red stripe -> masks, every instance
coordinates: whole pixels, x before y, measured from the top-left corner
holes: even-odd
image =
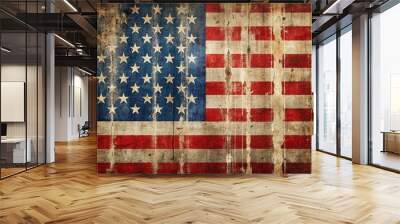
[[[288,27],[284,27],[281,31],[281,36],[283,40],[311,40],[312,37],[311,32],[311,27],[309,26],[286,26]]]
[[[311,68],[311,55],[309,54],[285,54],[284,57],[284,67],[287,68]]]
[[[246,109],[238,108],[232,108],[228,109],[222,108],[207,108],[205,112],[205,117],[206,121],[226,121],[227,119],[230,121],[247,121]],[[260,122],[267,122],[272,121],[273,117],[273,113],[271,109],[269,108],[253,108],[251,109],[250,110],[250,119],[251,121]]]
[[[230,88],[229,92],[225,82],[211,81],[213,82],[206,82],[206,95],[245,95],[245,84],[241,82],[231,82],[230,84]],[[251,90],[251,95],[272,95],[274,92],[274,86],[272,82],[264,82],[261,81],[257,82],[251,82],[250,86]]]
[[[106,150],[112,147],[117,150],[120,149],[155,149],[153,148],[162,149],[170,149],[179,148],[179,136],[161,135],[156,136],[146,135],[126,135],[114,136],[98,135],[98,148]],[[182,147],[186,149],[224,149],[228,147],[232,149],[241,149],[246,147],[246,136],[238,135],[231,136],[221,135],[185,135]],[[268,149],[272,147],[272,137],[267,135],[262,135],[258,136],[251,136],[250,147],[253,149]],[[108,140],[113,138],[114,146]],[[272,112],[268,111],[269,116],[272,116]],[[263,111],[257,111],[260,113]],[[155,140],[156,144],[153,143]]]
[[[206,67],[211,68],[224,68],[224,63],[225,59],[224,58],[224,54],[206,54]]]
[[[157,163],[158,169],[154,173],[152,163],[115,163],[111,172],[122,174],[132,174],[136,173],[141,174],[179,174],[180,166],[178,162],[173,162],[169,163]],[[186,174],[227,174],[229,169],[232,174],[237,173],[242,173],[246,170],[247,164],[239,162],[237,163],[230,163],[228,168],[228,163],[218,163],[201,162],[197,163],[185,163],[183,167],[183,172]],[[274,165],[271,163],[255,163],[250,163],[253,173],[272,173]],[[98,173],[107,173],[107,171],[110,167],[110,163],[97,163]]]
[[[286,173],[311,173],[312,168],[311,163],[286,163]]]
[[[312,95],[312,93],[311,82],[307,81],[301,81],[297,82],[293,81],[288,81],[286,82],[282,82],[283,87],[282,92],[282,94],[287,95]]]
[[[225,7],[230,7],[227,10],[227,11],[232,12],[241,12],[241,4],[237,4],[231,3],[227,5],[220,4],[216,3],[207,3],[205,6],[205,11],[209,13],[214,12],[224,12],[225,10],[224,6]]]
[[[313,119],[313,112],[311,108],[303,109],[290,109],[286,108],[285,111],[285,121],[312,121]]]
[[[311,136],[305,135],[286,135],[284,138],[284,143],[283,148],[288,149],[310,149],[311,147]]]
[[[228,92],[225,82],[206,82],[206,95],[243,95],[244,93],[244,88],[243,83],[239,82],[231,82],[230,85],[230,91]]]
[[[273,82],[263,82],[259,81],[261,82],[251,82],[251,87],[252,95],[272,95],[274,92],[274,87]]]
[[[285,4],[285,12],[300,13],[307,13],[311,12],[311,4]]]
[[[258,4],[251,4],[250,7],[250,12],[253,13],[272,12],[272,8],[270,4],[266,4],[260,3]]]
[[[246,54],[232,54],[231,57],[231,66],[234,68],[243,68],[247,67],[247,61],[246,63],[248,55]]]
[[[271,54],[250,54],[250,67],[255,68],[269,68],[273,67],[273,55]],[[225,55],[223,54],[206,54],[206,67],[211,68],[224,68],[225,66]],[[231,61],[231,66],[234,68],[243,68],[247,67],[247,63],[246,63],[248,55],[246,54],[232,54],[230,59]]]
[[[207,3],[205,6],[205,12],[224,12],[224,9],[222,5],[220,4],[214,3],[216,4],[212,3]]]
[[[257,40],[274,40],[274,36],[272,31],[272,27],[264,26],[253,26],[252,28],[251,26],[249,30],[252,35],[254,35],[254,39]]]
[[[255,68],[272,68],[273,66],[273,55],[271,54],[251,54],[250,56],[251,64],[250,62],[250,67]]]
[[[241,40],[241,27],[206,27],[206,40],[218,41],[222,41],[226,39],[226,35],[228,35],[229,39],[230,40],[234,41],[238,41]]]

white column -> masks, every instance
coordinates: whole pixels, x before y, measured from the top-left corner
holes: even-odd
[[[368,15],[363,15],[353,20],[352,29],[352,47],[353,52],[352,59],[353,68],[352,91],[353,96],[352,105],[352,148],[353,146],[352,155],[352,159],[354,163],[361,164],[368,164]]]
[[[47,34],[46,39],[47,50],[46,55],[47,64],[46,71],[46,103],[46,146],[47,144],[46,153],[46,163],[50,163],[55,162],[55,147],[54,143],[55,129],[55,51],[54,34]]]

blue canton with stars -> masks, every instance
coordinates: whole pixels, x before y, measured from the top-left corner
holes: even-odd
[[[125,20],[121,24],[121,29],[116,33],[108,35],[115,35],[115,45],[101,46],[98,50],[98,81],[97,110],[99,121],[150,121],[154,120],[167,121],[187,120],[192,121],[203,121],[205,109],[205,13],[203,4],[188,4],[184,5],[176,4],[120,4],[121,15],[125,15]],[[103,17],[99,15],[98,22],[98,33],[105,32],[110,24],[106,24]]]

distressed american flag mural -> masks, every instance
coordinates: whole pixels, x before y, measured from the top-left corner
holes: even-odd
[[[244,4],[98,4],[98,145],[97,156],[99,173],[189,174],[221,173],[225,174],[250,173],[311,173],[312,98],[311,85],[311,6],[307,4]]]

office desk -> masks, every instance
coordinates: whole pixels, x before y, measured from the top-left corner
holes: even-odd
[[[390,152],[398,154],[400,154],[400,132],[398,131],[388,131],[386,132],[382,132],[383,134],[383,152]]]
[[[22,163],[31,162],[31,145],[32,143],[30,138],[28,138],[25,143],[25,138],[7,138],[5,139],[1,139],[1,157],[8,163],[18,164]],[[25,146],[26,142],[28,143],[26,149],[26,153],[25,150]]]

